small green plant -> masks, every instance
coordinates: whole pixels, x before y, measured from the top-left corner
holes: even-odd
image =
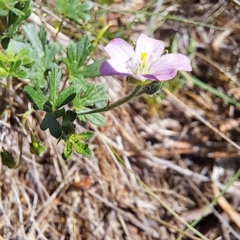
[[[10,85],[13,77],[18,80],[29,79],[29,83],[23,87],[23,92],[32,105],[34,111],[42,111],[44,116],[40,125],[41,131],[49,130],[50,134],[59,141],[64,140],[64,146],[62,156],[66,161],[74,151],[85,157],[91,157],[91,151],[86,141],[93,137],[94,133],[90,131],[77,132],[76,123],[85,126],[87,121],[95,125],[102,126],[106,123],[102,112],[110,110],[128,101],[132,98],[144,94],[151,95],[159,91],[162,86],[161,81],[173,78],[179,70],[191,70],[189,59],[181,54],[172,55],[169,59],[176,61],[180,59],[185,62],[178,68],[172,62],[169,66],[161,63],[162,69],[154,66],[155,62],[168,60],[168,55],[160,56],[164,49],[164,43],[148,37],[142,34],[138,41],[135,52],[124,40],[116,39],[105,48],[111,58],[93,62],[91,56],[98,40],[91,42],[88,35],[84,35],[76,42],[72,42],[65,48],[54,42],[48,41],[46,31],[43,26],[37,31],[34,25],[29,23],[22,26],[24,36],[15,34],[15,30],[19,27],[30,13],[29,1],[15,1],[5,0],[0,2],[1,10],[0,15],[4,24],[1,31],[1,40],[7,39],[7,44],[2,44],[3,49],[0,53],[0,77]],[[107,84],[96,84],[87,80],[102,75],[117,75],[128,76],[127,81],[136,86],[132,93],[114,103],[109,104],[108,89]],[[77,22],[81,19],[87,21],[90,17],[90,11],[93,5],[92,1],[85,1],[84,3],[74,0],[65,1],[57,0],[57,10],[63,15]],[[40,155],[45,150],[34,132],[30,128],[31,141],[30,146],[31,152]],[[160,55],[153,59],[151,52],[160,52]],[[62,68],[66,69],[66,75],[62,76]],[[25,124],[27,117],[23,113]],[[147,42],[151,47],[145,48]],[[139,58],[136,62],[132,56]],[[106,32],[107,28],[99,34]]]
[[[140,95],[154,95],[160,91],[163,85],[163,81],[175,79],[165,85],[174,92],[182,88],[183,82],[177,74],[177,70],[186,71],[191,71],[190,59],[182,54],[176,54],[176,37],[172,42],[169,50],[170,54],[163,54],[165,46],[163,42],[141,34],[134,49],[122,39],[118,38],[112,40],[105,48],[110,58],[94,62],[92,58],[96,46],[101,37],[106,32],[110,25],[105,26],[97,35],[96,39],[91,41],[88,35],[82,35],[80,39],[70,42],[66,48],[48,39],[46,29],[42,26],[39,32],[33,24],[23,24],[31,13],[30,0],[0,0],[0,78],[3,82],[0,86],[7,91],[11,89],[7,99],[11,105],[13,92],[13,81],[20,81],[24,80],[22,90],[26,97],[32,103],[32,109],[19,115],[22,119],[22,134],[29,134],[29,143],[31,154],[43,155],[45,148],[33,128],[27,125],[29,114],[35,111],[41,111],[43,118],[39,125],[42,131],[48,130],[53,137],[64,142],[62,156],[64,160],[69,160],[74,151],[84,157],[91,157],[92,153],[87,141],[94,136],[94,132],[87,130],[79,131],[76,125],[86,126],[87,121],[98,126],[102,126],[106,124],[103,112],[111,110]],[[63,15],[62,24],[64,19],[68,18],[80,24],[91,19],[92,1],[67,0],[56,0],[57,6],[56,11]],[[113,103],[109,103],[108,88],[107,84],[97,84],[89,80],[102,75],[110,76],[115,75],[125,77],[128,83],[136,86],[130,94]],[[18,162],[7,149],[2,148],[1,153],[2,163],[9,168],[17,168],[21,162],[23,143],[21,135],[19,142],[20,156]],[[194,84],[220,97],[227,102],[239,106],[238,102],[219,92],[186,73],[181,73],[184,77],[192,80]],[[142,183],[141,183],[152,196],[166,209],[192,231],[203,239],[208,239],[192,227],[199,221],[197,220],[190,225],[178,215]],[[111,0],[99,0],[100,3],[111,3]],[[153,104],[159,101],[159,97],[153,98]],[[21,26],[22,35],[15,31]],[[239,170],[235,178],[240,176]],[[189,50],[189,55],[194,52]],[[114,153],[119,161],[117,153]],[[140,178],[136,177],[139,182]]]
[[[57,6],[57,11],[58,11],[65,16],[77,22],[81,19],[86,21],[90,19],[90,10],[91,10],[93,6],[93,2],[91,1],[85,1],[84,3],[80,3],[80,1],[78,0],[56,0]]]
[[[2,46],[2,47],[6,49],[8,45],[10,40],[13,36],[17,28],[23,23],[26,18],[28,18],[31,13],[30,4],[30,0],[19,0],[21,1],[13,0],[0,0],[0,39]]]

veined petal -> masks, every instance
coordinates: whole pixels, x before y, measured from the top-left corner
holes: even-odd
[[[133,74],[131,70],[126,67],[128,66],[119,61],[113,60],[109,59],[111,60],[106,60],[105,63],[104,61],[100,67],[100,73],[103,75],[107,75],[107,76],[111,75],[124,76],[128,76]]]
[[[129,62],[130,58],[131,60],[135,54],[133,49],[131,45],[130,45],[125,41],[119,38],[114,38],[116,39],[111,40],[104,48],[110,57],[112,59],[119,62],[123,62],[124,63]]]
[[[139,59],[141,59],[141,55],[142,53],[146,53],[147,55],[147,62],[152,62],[150,61],[154,59],[154,60],[159,58],[162,54],[164,50],[165,46],[164,42],[149,37],[144,34],[141,34],[138,39],[136,43],[136,47],[135,51],[138,58]]]
[[[177,74],[177,70],[175,69],[168,69],[170,70],[165,70],[165,71],[159,74],[150,74],[142,75],[145,77],[150,80],[157,81],[165,81],[173,79],[176,75]]]
[[[169,54],[167,54],[162,56],[154,62],[149,66],[149,73],[155,75],[160,75],[170,71],[173,70],[191,71],[192,69],[191,65],[190,64],[190,59],[187,57],[181,54],[173,53]]]

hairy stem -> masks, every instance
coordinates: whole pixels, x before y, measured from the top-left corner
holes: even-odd
[[[137,96],[140,91],[142,87],[143,86],[137,85],[131,93],[115,102],[102,108],[92,110],[85,112],[77,112],[78,115],[85,115],[94,113],[98,113],[108,111],[113,109],[127,102],[136,96]]]

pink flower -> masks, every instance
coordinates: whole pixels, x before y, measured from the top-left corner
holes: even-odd
[[[136,46],[135,50],[125,41],[119,38],[114,39],[105,46],[105,50],[111,58],[108,60],[104,61],[100,68],[100,73],[103,75],[108,75],[129,76],[135,79],[143,81],[147,80],[147,79],[155,81],[162,81],[169,80],[176,76],[178,70],[187,71],[192,71],[189,58],[181,54],[173,53],[162,55],[164,50],[165,46],[164,42],[151,38],[143,34],[141,34],[136,42]]]

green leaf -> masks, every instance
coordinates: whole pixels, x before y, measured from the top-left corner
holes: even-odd
[[[26,24],[22,27],[24,31],[29,39],[33,47],[38,53],[38,57],[41,58],[43,55],[43,46],[38,36],[37,30],[35,25],[32,23],[28,23],[30,24]]]
[[[2,78],[3,77],[7,77],[8,76],[8,72],[4,69],[0,67],[0,77]]]
[[[24,86],[24,92],[27,98],[33,103],[34,103],[37,108],[37,110],[44,110],[47,105],[48,99],[42,92],[41,90],[36,90],[30,86],[26,86],[25,88]]]
[[[86,119],[85,115],[78,115],[78,118],[82,125],[86,125],[86,123],[87,119]]]
[[[47,44],[47,33],[45,27],[42,25],[39,32],[39,38],[43,47],[45,47]]]
[[[77,94],[77,90],[75,85],[74,84],[70,86],[62,91],[58,96],[56,103],[56,108],[62,107],[63,105],[67,104],[73,100]]]
[[[94,84],[90,84],[85,81],[86,80],[79,78],[81,79],[78,79],[79,83],[82,83],[82,91],[85,93],[78,94],[73,101],[73,106],[74,108],[78,114],[78,119],[82,122],[80,123],[85,124],[87,119],[88,120],[95,125],[101,126],[106,125],[104,117],[101,113],[84,114],[84,112],[87,112],[91,110],[93,106],[102,107],[106,106],[108,98],[107,89],[107,85],[103,84],[102,84],[95,86]]]
[[[61,72],[56,64],[55,63],[52,67],[51,71],[49,73],[49,83],[50,99],[51,103],[52,101],[53,107],[54,108],[55,108],[57,99],[58,99],[58,95],[60,83],[61,77]]]
[[[33,63],[33,59],[30,58],[30,54],[28,49],[15,49],[13,45],[10,43],[5,51],[6,52],[0,52],[0,68],[2,69],[0,75],[1,77],[8,76],[12,76],[20,79],[22,78],[26,78],[27,76],[27,72],[28,72],[26,68],[30,67]]]
[[[53,136],[57,139],[60,138],[61,134],[61,127],[57,120],[56,119],[55,114],[52,112],[46,112],[46,114],[40,126],[41,130],[45,131],[46,130],[49,128],[49,130],[52,136]]]
[[[104,116],[100,113],[94,113],[90,114],[84,115],[86,119],[87,119],[92,123],[98,126],[104,126],[106,123]]]
[[[82,12],[86,11],[84,12],[89,11],[91,10],[93,6],[93,2],[89,1],[87,1],[79,5],[77,10],[80,12],[82,11]]]
[[[77,114],[75,112],[68,110],[63,117],[62,125],[63,137],[64,138],[71,134],[75,133],[75,131],[76,125],[74,124],[73,123],[77,116]]]
[[[15,61],[22,60],[26,58],[29,58],[29,49],[24,48],[22,49],[18,52],[18,53],[15,58]]]
[[[81,142],[77,142],[75,143],[74,141],[73,146],[73,147],[78,154],[80,154],[84,157],[91,157],[92,153],[88,146],[89,145]]]
[[[45,53],[42,62],[43,60],[43,64],[46,69],[50,69],[53,62],[56,54],[60,51],[60,49],[59,45],[55,43],[52,43],[44,46]]]
[[[30,3],[30,0],[24,0],[20,1],[14,0],[1,0],[0,3],[0,18],[1,16],[0,23],[0,41],[3,40],[1,43],[5,50],[7,48],[9,41],[9,40],[13,35],[16,30],[23,22],[30,15],[31,11],[29,7]]]
[[[27,47],[30,51],[31,56],[34,60],[35,62],[33,66],[29,72],[28,71],[28,76],[31,80],[36,81],[37,81],[41,88],[46,88],[47,86],[47,82],[45,77],[46,75],[47,70],[51,70],[53,64],[55,60],[56,55],[60,50],[61,49],[60,45],[56,43],[48,42],[46,38],[46,32],[45,28],[41,27],[39,34],[38,33],[35,26],[31,24],[26,24],[24,28],[24,30],[29,38],[30,42]]]
[[[73,147],[71,142],[67,141],[66,140],[63,151],[62,156],[64,160],[68,160],[73,152]]]
[[[8,58],[4,53],[0,51],[0,60],[4,62],[9,62],[9,59]]]
[[[2,17],[6,17],[8,15],[9,11],[4,9],[0,9],[0,16]]]
[[[100,72],[99,71],[100,67],[105,60],[106,59],[102,59],[104,60],[98,61],[90,65],[81,67],[78,72],[78,74],[79,74],[87,78],[98,77],[96,76],[101,76]]]
[[[75,142],[81,141],[85,141],[93,137],[94,136],[94,132],[90,131],[86,131],[88,132],[84,132],[77,134],[72,134],[71,136],[71,140]]]
[[[74,77],[78,77],[83,76],[80,71],[80,67],[83,65],[93,48],[90,44],[90,43],[89,39],[87,35],[84,35],[79,42],[75,43],[72,42],[68,45],[67,50],[67,57],[63,59],[63,61],[66,65],[70,78]]]
[[[93,7],[93,3],[89,1],[84,3],[83,3],[76,8],[78,9],[76,9],[78,17],[86,21],[90,19],[90,15],[89,12],[92,8]]]
[[[3,165],[4,165],[11,169],[16,167],[16,165],[17,165],[15,160],[11,153],[10,153],[6,150],[3,148],[2,147],[1,157]]]
[[[72,122],[76,119],[77,115],[75,112],[68,110],[64,116],[63,117],[63,123],[68,121]]]
[[[69,18],[77,22],[79,22],[79,19],[87,20],[90,18],[89,11],[92,8],[93,4],[91,1],[87,1],[84,3],[79,3],[79,0],[68,0],[66,4],[66,0],[56,0],[57,6],[57,10]]]
[[[87,144],[81,141],[85,141],[94,136],[94,133],[90,131],[89,131],[78,134],[72,134],[70,138],[72,145],[76,152],[80,154],[84,157],[90,157],[92,153]]]
[[[63,108],[61,109],[55,110],[54,113],[56,119],[60,117],[64,117],[65,115],[65,109]]]
[[[90,131],[86,131],[88,132],[83,132],[79,134],[71,134],[66,141],[65,144],[62,155],[65,160],[68,160],[73,152],[73,149],[84,157],[89,157],[93,154],[92,153],[87,144],[84,142],[82,141],[85,141],[94,136],[94,133]]]
[[[23,79],[27,77],[27,72],[24,70],[15,70],[15,72],[12,72],[8,74],[12,76],[13,76],[19,79]]]
[[[105,84],[101,84],[96,86],[93,84],[89,84],[87,89],[83,96],[77,99],[76,100],[74,104],[77,108],[92,106],[96,103],[109,100],[108,99],[108,96],[106,92],[107,90],[107,85]]]

